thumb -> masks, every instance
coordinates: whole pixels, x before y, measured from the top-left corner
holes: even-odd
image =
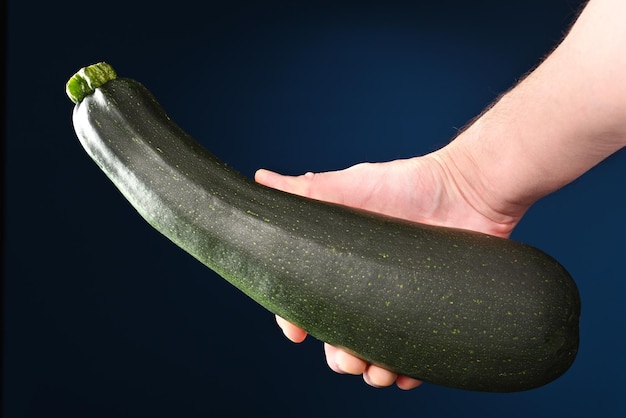
[[[284,175],[265,169],[258,169],[255,174],[255,181],[266,186],[283,191],[308,197],[310,189],[310,181],[314,174],[310,172],[300,176],[290,176]]]
[[[310,198],[336,203],[342,203],[347,204],[346,199],[346,182],[349,182],[350,178],[345,176],[346,170],[317,173],[308,172],[302,175],[294,176],[283,175],[264,169],[260,169],[255,174],[255,181],[266,186],[290,193],[299,195]]]

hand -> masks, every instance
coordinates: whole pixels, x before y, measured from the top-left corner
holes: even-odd
[[[453,170],[447,170],[448,161],[440,155],[434,153],[426,156],[383,163],[362,163],[344,170],[324,173],[309,173],[299,176],[285,176],[266,170],[258,170],[254,179],[261,184],[288,192],[316,199],[342,204],[428,224],[462,227],[504,237],[508,237],[519,218],[503,215],[491,210],[488,205],[481,203],[467,190],[458,190],[459,180],[452,177]],[[395,382],[398,387],[408,390],[420,385],[421,381],[400,375],[364,361],[335,347],[325,344],[325,352],[328,365],[335,372],[357,375],[362,374],[365,381],[373,387],[390,386]],[[298,343],[306,338],[306,332],[277,316],[277,321],[287,338]]]

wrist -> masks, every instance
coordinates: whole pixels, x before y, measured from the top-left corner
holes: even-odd
[[[449,189],[446,193],[456,195],[458,201],[463,201],[483,218],[488,220],[492,226],[491,234],[503,236],[509,235],[533,202],[517,198],[515,189],[505,186],[506,179],[504,169],[500,164],[506,164],[502,159],[486,151],[481,146],[481,141],[484,121],[481,117],[453,141],[446,146],[428,155],[436,162],[446,179],[445,183]],[[501,175],[492,175],[499,172]]]

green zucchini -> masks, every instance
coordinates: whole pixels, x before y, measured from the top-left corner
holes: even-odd
[[[85,150],[147,222],[267,309],[300,326],[315,337],[396,372],[439,385],[476,391],[509,392],[537,388],[561,376],[572,365],[578,349],[580,305],[578,289],[568,272],[555,259],[535,248],[518,242],[465,230],[419,224],[288,194],[258,184],[223,163],[175,124],[143,85],[131,79],[118,78],[110,65],[99,63],[81,70],[67,82],[67,94],[76,103],[73,114],[74,129]]]

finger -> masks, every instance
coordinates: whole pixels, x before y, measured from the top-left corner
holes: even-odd
[[[325,355],[328,367],[332,370],[337,373],[344,374],[344,371],[340,369],[338,365],[335,360],[335,353],[337,349],[334,347],[328,344],[324,344],[324,347]]]
[[[277,323],[283,332],[286,337],[293,342],[298,343],[304,341],[307,335],[306,331],[305,331],[298,327],[292,324],[281,317],[276,315],[275,317]]]
[[[338,373],[355,375],[359,375],[363,373],[367,367],[367,363],[365,361],[329,344],[324,344],[325,352],[328,366],[334,371]]]
[[[422,381],[406,376],[403,375],[399,375],[396,380],[396,385],[401,389],[406,390],[410,390],[416,388],[422,384]]]
[[[283,175],[264,169],[259,169],[255,174],[255,181],[266,186],[287,192],[304,196],[308,196],[311,177],[313,177],[314,173],[308,173],[301,176],[291,176]]]
[[[396,380],[398,376],[395,372],[392,372],[381,367],[371,364],[366,369],[363,374],[363,378],[368,385],[375,387],[386,387],[392,385]]]
[[[255,174],[255,181],[266,186],[294,194],[315,199],[354,206],[358,206],[358,202],[353,202],[349,199],[359,198],[362,193],[353,193],[365,176],[360,175],[356,175],[355,168],[346,170],[334,171],[319,173],[308,172],[302,175],[296,176],[283,175],[264,169],[259,169]]]

